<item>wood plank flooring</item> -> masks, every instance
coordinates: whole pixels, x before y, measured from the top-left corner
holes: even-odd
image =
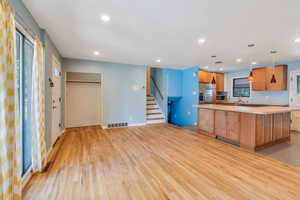
[[[79,128],[69,130],[62,144],[63,145],[55,160],[54,164],[47,173],[35,175],[24,190],[23,200],[128,200],[142,200],[146,199],[161,200],[204,200],[208,199],[221,200],[253,200],[300,200],[300,169],[236,147],[220,142],[208,137],[195,134],[191,131],[165,124],[128,128],[104,130],[94,127]]]

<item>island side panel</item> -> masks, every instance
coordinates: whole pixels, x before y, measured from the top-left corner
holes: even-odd
[[[273,137],[273,142],[274,142],[286,139],[287,141],[290,137],[290,121],[291,113],[279,113],[281,114],[276,114],[272,115],[274,116]]]
[[[198,125],[199,131],[203,134],[213,137],[215,137],[215,132],[214,134],[215,126],[214,122],[215,120],[215,110],[205,109],[200,109],[202,108],[198,109]]]
[[[265,144],[271,143],[273,140],[273,133],[272,135],[273,127],[273,115],[271,114],[269,115],[257,115],[256,118],[256,146],[261,146]]]
[[[240,138],[241,126],[240,128],[241,113],[235,112],[227,112],[226,114],[227,118],[226,123],[226,129],[227,137],[228,139],[236,142],[240,142]]]
[[[215,135],[218,136],[225,138],[227,138],[227,113],[225,111],[221,111],[217,110],[215,112]]]
[[[241,113],[240,130],[240,146],[243,148],[253,151],[255,151],[256,141],[255,134],[256,136],[256,116],[255,114]]]

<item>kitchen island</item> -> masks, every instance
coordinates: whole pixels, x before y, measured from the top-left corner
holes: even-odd
[[[294,111],[300,110],[299,108],[284,107],[278,106],[250,106],[252,105],[244,106],[219,105],[213,104],[201,104],[193,106],[198,108],[198,128],[200,133],[226,141],[237,144],[243,148],[253,151],[290,140],[290,134],[291,112]]]

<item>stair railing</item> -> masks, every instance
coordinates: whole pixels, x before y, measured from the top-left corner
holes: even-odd
[[[163,95],[159,87],[158,86],[158,85],[153,77],[151,75],[151,81],[155,88],[155,91],[156,89],[162,101],[164,99]]]

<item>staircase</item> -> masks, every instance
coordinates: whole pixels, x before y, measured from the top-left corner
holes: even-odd
[[[163,113],[160,107],[156,102],[155,97],[151,96],[147,96],[147,124],[164,123],[165,123],[165,118]]]

